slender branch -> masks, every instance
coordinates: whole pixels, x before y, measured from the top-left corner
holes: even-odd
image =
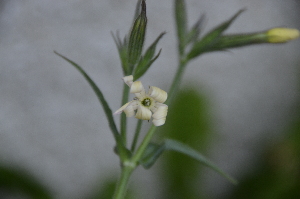
[[[170,103],[174,97],[177,90],[179,90],[179,87],[188,61],[184,60],[186,59],[181,59],[179,62],[177,70],[175,75],[171,86],[168,93],[168,98],[166,102],[165,103],[167,104],[171,104]]]
[[[135,133],[131,148],[132,153],[134,151],[139,137],[142,125],[143,120],[138,120]]]
[[[126,148],[127,138],[127,119],[125,114],[121,114],[120,121],[120,132],[123,142],[123,143]],[[122,107],[126,102],[127,104],[129,93],[129,87],[125,84],[124,83],[123,91],[123,95],[121,105]]]
[[[151,138],[152,138],[157,127],[153,125],[152,125],[148,131],[141,144],[138,148],[136,152],[132,158],[131,160],[132,162],[137,164],[138,162],[141,158],[146,148],[151,140]]]

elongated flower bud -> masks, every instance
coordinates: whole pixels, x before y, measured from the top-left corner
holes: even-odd
[[[283,43],[287,42],[291,40],[293,40],[299,37],[299,30],[295,29],[285,28],[274,28],[272,29],[271,29],[266,32],[267,38],[269,43]]]
[[[142,53],[143,46],[145,38],[146,28],[147,23],[146,10],[146,4],[144,0],[142,2],[142,8],[141,13],[135,21],[131,31],[128,46],[128,54],[129,70],[129,74],[131,74],[133,70],[134,65],[136,64],[140,57]]]

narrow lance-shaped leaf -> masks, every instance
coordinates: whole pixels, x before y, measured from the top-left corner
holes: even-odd
[[[126,159],[128,157],[129,153],[129,152],[125,147],[123,144],[122,139],[118,131],[114,121],[112,112],[100,89],[98,87],[94,82],[80,66],[74,62],[70,60],[64,56],[54,51],[54,53],[62,58],[68,62],[76,68],[84,77],[88,82],[94,91],[98,98],[103,108],[109,123],[109,126],[112,132],[117,143],[118,153],[120,154],[120,158]]]
[[[119,135],[117,128],[114,121],[112,112],[100,89],[98,87],[94,82],[80,66],[74,62],[62,55],[54,51],[54,53],[62,58],[68,62],[76,68],[84,77],[88,82],[94,91],[98,98],[103,108],[109,123],[110,128],[112,131],[115,137],[118,137]]]
[[[146,169],[148,169],[154,165],[158,158],[162,155],[164,151],[169,150],[178,152],[189,156],[193,158],[201,163],[217,172],[224,177],[234,184],[237,184],[237,181],[229,175],[227,174],[219,168],[213,163],[200,153],[187,145],[175,140],[170,139],[166,139],[164,143],[161,144],[149,143],[140,161],[138,162]]]
[[[183,0],[175,0],[175,16],[177,32],[178,40],[179,41],[178,46],[179,50],[179,54],[182,55],[184,54],[185,44],[186,44],[187,26],[187,21],[186,10],[185,1]]]
[[[134,66],[140,58],[142,51],[145,38],[147,21],[146,12],[146,4],[144,0],[142,0],[142,8],[141,13],[135,21],[130,34],[128,46],[128,57],[129,69],[128,74],[131,74],[134,68]]]
[[[121,40],[117,31],[116,37],[113,33],[111,33],[116,45],[118,49],[119,56],[120,58],[123,71],[124,76],[125,75],[128,75],[128,69],[129,71],[128,64],[128,54],[127,50],[128,48],[128,44],[125,36],[123,43]]]
[[[162,32],[158,37],[151,45],[146,51],[144,56],[142,56],[138,64],[135,69],[134,73],[133,77],[134,75],[135,80],[141,77],[149,68],[153,62],[157,59],[160,54],[161,50],[160,50],[158,54],[153,58],[156,48],[156,46],[159,41],[165,33],[166,32]]]
[[[186,42],[186,44],[192,43],[196,41],[198,38],[201,32],[205,17],[205,15],[201,15],[194,25],[189,32],[186,37],[187,37]]]
[[[224,177],[234,184],[237,184],[237,181],[229,175],[220,169],[213,163],[197,151],[191,148],[187,145],[178,141],[170,139],[166,139],[165,142],[165,150],[169,150],[176,151],[189,156],[200,162],[205,165],[217,172]]]
[[[146,169],[148,169],[152,167],[156,161],[165,150],[166,149],[165,144],[166,143],[161,144],[149,143],[140,161],[138,162]]]
[[[196,42],[187,56],[188,59],[192,59],[198,56],[204,52],[206,52],[206,49],[209,49],[217,40],[221,35],[231,24],[244,10],[240,10],[231,18],[227,21],[218,26],[204,36],[200,41]]]
[[[151,60],[147,63],[143,69],[144,70],[141,70],[136,73],[135,74],[134,80],[135,78],[135,80],[139,78],[149,69],[152,64],[159,56],[161,52],[161,48],[160,50],[156,56]]]

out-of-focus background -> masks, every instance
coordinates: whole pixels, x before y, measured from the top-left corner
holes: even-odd
[[[0,0],[0,149],[1,181],[0,192],[3,198],[24,198],[22,194],[11,187],[24,187],[29,193],[35,188],[39,191],[48,190],[53,198],[93,198],[108,187],[108,182],[116,179],[119,173],[119,162],[117,156],[113,153],[114,141],[101,106],[92,90],[82,76],[69,64],[54,54],[55,50],[81,65],[100,87],[113,110],[119,109],[123,84],[121,79],[122,75],[118,53],[110,32],[119,31],[122,37],[129,31],[134,13],[136,0],[87,0],[83,1],[39,0]],[[299,124],[299,70],[299,40],[285,44],[253,46],[230,51],[206,54],[192,61],[188,67],[181,87],[184,92],[179,95],[169,113],[166,126],[161,128],[161,134],[170,137],[176,137],[200,150],[219,166],[241,182],[239,186],[234,186],[217,174],[199,164],[189,167],[189,172],[184,173],[184,166],[195,164],[187,159],[179,158],[174,166],[171,152],[164,154],[154,167],[149,170],[137,169],[129,185],[133,193],[144,199],[169,198],[173,186],[188,192],[196,198],[243,198],[243,192],[250,196],[257,192],[262,194],[262,198],[266,198],[265,192],[272,196],[281,196],[276,191],[289,191],[300,181],[287,176],[299,176],[299,148]],[[186,0],[190,27],[201,14],[206,14],[206,31],[228,19],[240,9],[248,9],[233,24],[227,32],[231,33],[254,32],[275,27],[293,27],[299,29],[300,2],[293,0],[280,1],[276,0],[230,0],[224,1]],[[176,69],[177,57],[175,30],[173,12],[173,1],[153,1],[147,0],[148,25],[146,43],[146,47],[163,31],[167,32],[157,47],[162,49],[161,55],[145,76],[141,79],[145,85],[152,85],[168,90]],[[193,183],[185,189],[180,184],[188,177],[193,178]],[[13,182],[19,172],[23,172],[22,182]],[[133,130],[136,121],[133,117],[129,122],[129,130]],[[40,190],[36,187],[36,183],[41,185]],[[143,130],[150,125],[145,123]],[[180,198],[193,198],[186,195]],[[171,178],[177,174],[182,177]],[[265,184],[270,186],[263,190]],[[117,124],[120,116],[116,116]],[[17,173],[9,169],[17,169]]]

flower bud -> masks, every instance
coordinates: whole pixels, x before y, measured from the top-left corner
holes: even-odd
[[[129,74],[133,74],[132,73],[134,66],[140,58],[142,51],[145,38],[147,22],[146,11],[146,4],[144,0],[142,2],[142,8],[141,13],[135,21],[130,34],[128,46],[128,61],[130,66],[129,69]]]
[[[266,33],[268,42],[271,43],[284,43],[297,38],[299,37],[299,30],[295,29],[283,28],[275,28],[268,30]]]

